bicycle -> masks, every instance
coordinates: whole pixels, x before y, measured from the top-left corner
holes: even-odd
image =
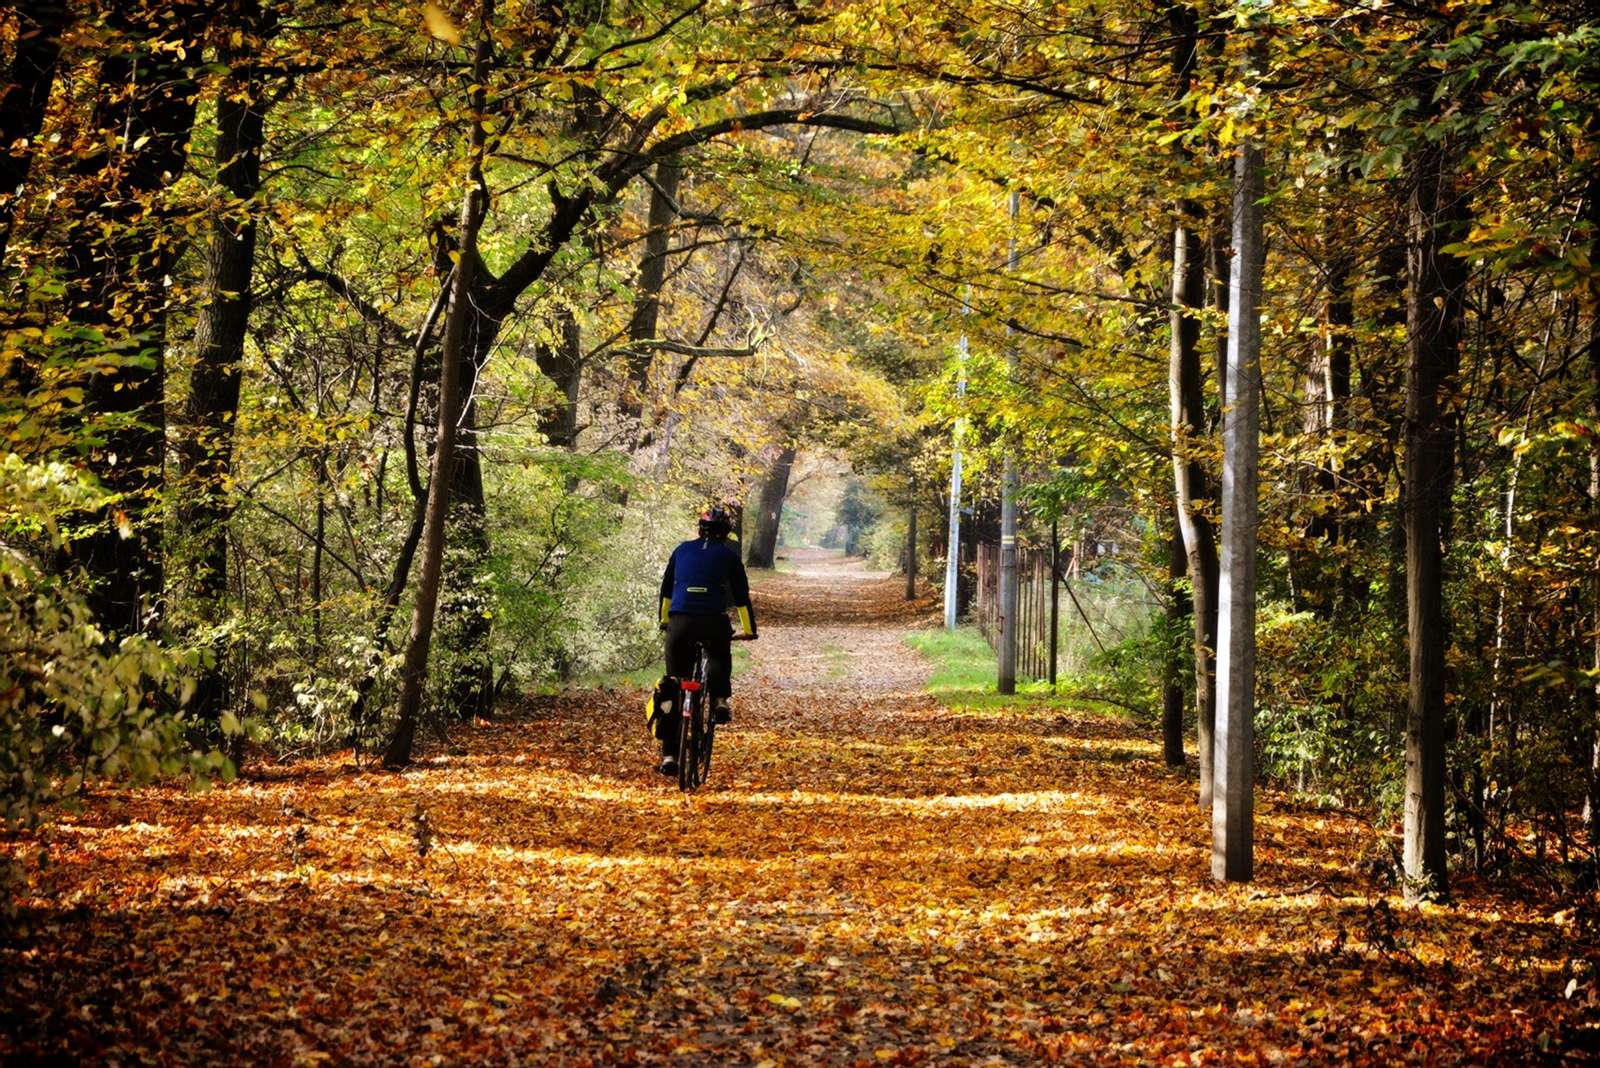
[[[714,716],[708,714],[706,699],[706,662],[704,646],[697,642],[695,667],[690,678],[681,681],[679,687],[678,713],[680,717],[677,750],[678,781],[680,790],[692,790],[706,781],[710,771],[716,724]],[[735,635],[733,641],[751,640],[743,635]]]

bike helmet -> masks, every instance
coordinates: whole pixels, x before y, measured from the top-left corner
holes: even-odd
[[[698,528],[700,536],[704,538],[725,538],[731,531],[733,526],[732,519],[727,509],[720,505],[713,505],[704,511],[699,518]]]

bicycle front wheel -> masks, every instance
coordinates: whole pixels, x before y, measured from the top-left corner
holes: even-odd
[[[703,731],[696,750],[696,755],[698,764],[697,773],[698,782],[703,783],[708,780],[715,733],[715,717],[713,713],[703,718]]]

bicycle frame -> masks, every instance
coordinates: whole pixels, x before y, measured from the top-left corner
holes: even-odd
[[[691,678],[680,681],[678,752],[678,769],[679,787],[683,790],[693,789],[702,783],[709,772],[711,749],[714,737],[714,724],[707,712],[705,678],[706,665],[704,648],[697,642],[695,667]]]
[[[683,790],[693,789],[702,784],[709,775],[716,723],[709,707],[706,674],[706,658],[704,645],[696,641],[696,658],[692,676],[679,682],[680,693],[678,713],[680,717],[677,752],[679,787]],[[733,641],[750,640],[742,636],[733,636]]]

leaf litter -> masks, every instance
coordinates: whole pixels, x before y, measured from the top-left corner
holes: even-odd
[[[96,1063],[672,1064],[686,1059],[745,1065],[1493,1063],[1590,1059],[1597,1053],[1594,921],[1533,888],[1459,878],[1453,905],[1405,907],[1378,876],[1371,829],[1353,815],[1307,810],[1266,789],[1258,797],[1258,879],[1222,887],[1209,877],[1209,832],[1188,777],[1168,771],[1148,728],[1043,701],[945,706],[921,690],[930,668],[899,641],[909,627],[930,625],[930,601],[904,602],[902,581],[809,555],[795,572],[761,576],[756,595],[764,633],[736,684],[736,723],[720,734],[710,783],[688,796],[654,772],[637,693],[599,690],[528,700],[504,720],[457,729],[458,746],[398,775],[352,767],[349,754],[252,769],[249,779],[199,795],[170,787],[110,792],[46,832],[51,862],[24,887],[18,919],[0,947],[0,1053],[9,1062],[56,1056]]]

